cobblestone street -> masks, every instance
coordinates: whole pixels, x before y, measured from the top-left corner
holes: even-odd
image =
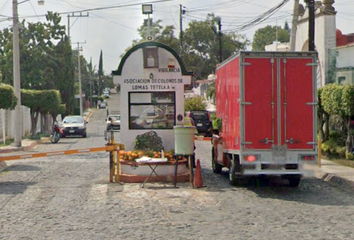
[[[147,183],[146,188],[141,188],[141,184],[121,184],[109,182],[108,156],[106,152],[17,161],[11,162],[6,170],[0,173],[0,239],[184,239],[332,239],[354,239],[352,224],[354,217],[354,196],[311,176],[307,176],[302,182],[299,188],[291,188],[280,181],[259,185],[257,181],[250,181],[239,187],[234,187],[229,184],[226,168],[221,174],[214,174],[211,169],[210,151],[212,146],[209,141],[196,141],[196,158],[201,160],[204,188],[192,189],[189,183],[178,183],[178,188],[173,188],[173,184],[167,184],[166,188],[161,184]],[[73,149],[105,145],[103,134],[105,110],[96,110],[91,117],[88,127],[88,138],[72,138],[62,139],[56,144],[42,144],[31,152],[40,152]]]

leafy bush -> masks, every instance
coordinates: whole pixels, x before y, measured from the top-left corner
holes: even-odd
[[[321,149],[323,153],[323,154],[328,155],[335,155],[336,153],[336,149],[338,146],[337,142],[335,141],[337,140],[331,139],[327,141],[322,143],[321,145]]]
[[[338,145],[344,146],[345,144],[346,139],[346,135],[342,132],[336,131],[330,131],[329,138],[330,139],[337,142]]]
[[[150,131],[143,134],[137,136],[134,142],[134,149],[137,150],[150,151],[148,150],[156,151],[160,151],[164,149],[161,137],[159,137],[155,131]]]
[[[349,160],[354,160],[354,154],[350,153],[347,153],[346,155],[346,159]]]
[[[222,129],[222,120],[221,118],[217,118],[216,115],[217,114],[213,114],[211,115],[212,123],[212,128],[214,129],[218,129],[220,132]]]
[[[184,102],[184,110],[187,111],[192,111],[205,110],[206,108],[206,103],[204,102],[204,98],[200,96],[195,96],[197,97],[189,98],[185,99]]]
[[[335,149],[336,155],[338,155],[339,158],[345,158],[346,156],[346,147],[337,146]]]
[[[12,109],[16,106],[17,102],[17,99],[14,93],[14,90],[12,86],[5,84],[0,84],[0,109]]]

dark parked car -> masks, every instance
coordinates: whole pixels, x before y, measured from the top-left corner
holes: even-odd
[[[192,118],[196,127],[198,134],[204,134],[204,136],[212,136],[212,123],[210,115],[208,111],[190,111],[186,113],[186,116]]]
[[[86,136],[87,138],[86,126],[87,122],[85,122],[84,118],[80,116],[68,116],[64,118],[62,124],[62,128],[64,137],[71,135],[71,136],[75,136],[79,135],[85,138]]]

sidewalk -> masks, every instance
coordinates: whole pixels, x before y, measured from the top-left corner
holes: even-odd
[[[353,192],[354,192],[354,168],[343,166],[335,163],[331,161],[322,159],[321,162],[321,167],[315,166],[311,166],[312,169],[315,175],[315,177],[320,179],[342,189],[346,191]]]

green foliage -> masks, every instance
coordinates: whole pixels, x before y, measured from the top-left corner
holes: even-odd
[[[271,44],[275,41],[277,40],[277,41],[282,43],[289,42],[290,37],[290,33],[288,28],[287,30],[285,25],[285,29],[280,28],[282,27],[276,26],[272,26],[268,25],[268,26],[259,29],[255,32],[252,44],[252,50],[255,51],[265,51],[265,46]]]
[[[336,142],[339,145],[344,145],[345,143],[345,139],[346,137],[344,133],[339,131],[330,131],[329,136],[329,138]]]
[[[23,20],[21,31],[19,32],[20,46],[21,81],[21,88],[42,90],[43,89],[52,89],[56,78],[54,74],[54,68],[61,68],[57,65],[58,61],[58,57],[55,53],[56,44],[65,37],[65,26],[60,26],[61,16],[57,13],[48,12],[46,16],[47,22],[45,23],[27,23]],[[12,47],[12,28],[5,28],[0,33],[0,70],[2,74],[2,82],[12,85],[13,74]]]
[[[349,117],[354,115],[354,85],[343,85],[342,92],[341,104],[342,116],[344,116]]]
[[[5,84],[0,84],[0,109],[12,109],[16,106],[17,102],[17,99],[14,93],[14,90],[12,86]]]
[[[185,99],[184,102],[184,110],[186,111],[190,111],[205,110],[206,106],[206,103],[204,102],[204,98],[200,96],[195,96],[197,97],[189,98]]]
[[[329,84],[324,86],[321,94],[321,102],[325,111],[332,116],[336,115],[340,117],[344,124],[344,128],[347,134],[346,149],[348,153],[351,149],[352,145],[350,129],[350,119],[354,114],[354,85],[347,85]]]
[[[218,129],[220,132],[222,129],[222,120],[221,118],[217,118],[216,115],[217,114],[213,114],[211,115],[212,123],[212,128],[214,129]]]
[[[336,155],[336,149],[338,146],[338,145],[337,141],[333,139],[329,139],[328,141],[322,143],[321,145],[322,153],[326,155]]]
[[[354,154],[350,153],[346,153],[346,159],[348,160],[352,160],[353,162],[354,158]]]
[[[148,150],[156,151],[160,151],[164,149],[161,137],[159,137],[155,131],[150,131],[143,134],[137,136],[134,142],[134,149],[137,150],[150,151]]]
[[[32,125],[31,132],[32,136],[34,136],[37,128],[37,120],[40,113],[45,114],[50,113],[54,119],[59,112],[64,110],[62,105],[61,107],[61,100],[59,91],[55,90],[34,90],[22,89],[21,94],[22,104],[30,108],[31,118],[31,127]]]
[[[215,104],[216,91],[215,90],[215,81],[213,81],[210,85],[208,85],[207,91],[207,95],[211,100],[212,98]]]
[[[325,111],[331,115],[342,115],[341,105],[342,93],[342,85],[334,84],[329,84],[324,86],[321,95],[321,101],[324,111]]]
[[[216,64],[219,63],[219,34],[213,31],[218,28],[217,24],[220,19],[212,14],[208,14],[205,21],[191,21],[183,34],[182,59],[187,69],[194,73],[194,79],[205,79],[210,73],[215,71]],[[168,45],[177,52],[179,52],[179,39],[176,38],[174,33],[175,27],[170,25],[163,27],[162,20],[157,20],[152,23],[150,31],[154,33],[155,38],[154,41]],[[241,50],[245,50],[249,43],[245,36],[230,32],[221,34],[222,40],[222,51],[223,59],[225,59]],[[141,39],[134,40],[132,44],[133,46],[142,42],[146,41],[147,33],[147,27],[143,24],[138,30]]]
[[[59,13],[48,12],[46,16],[46,22],[28,23],[23,20],[20,35],[20,39],[21,89],[33,89],[37,90],[54,89],[58,89],[62,95],[61,97],[68,108],[67,111],[68,113],[72,112],[74,100],[74,67],[77,66],[77,57],[75,63],[73,60],[71,44],[65,33],[65,26],[60,24],[62,20]],[[2,74],[2,82],[12,85],[13,74],[12,57],[12,28],[5,28],[0,33],[0,71]]]
[[[235,33],[222,33],[221,35],[216,30],[218,27],[219,18],[213,14],[208,14],[205,21],[191,21],[184,33],[183,38],[183,54],[182,58],[184,62],[193,73],[195,79],[205,79],[211,72],[215,71],[216,64],[220,63],[219,56],[220,51],[219,38],[222,37],[222,55],[224,60],[241,50],[245,50],[249,42],[244,35],[240,35]]]

